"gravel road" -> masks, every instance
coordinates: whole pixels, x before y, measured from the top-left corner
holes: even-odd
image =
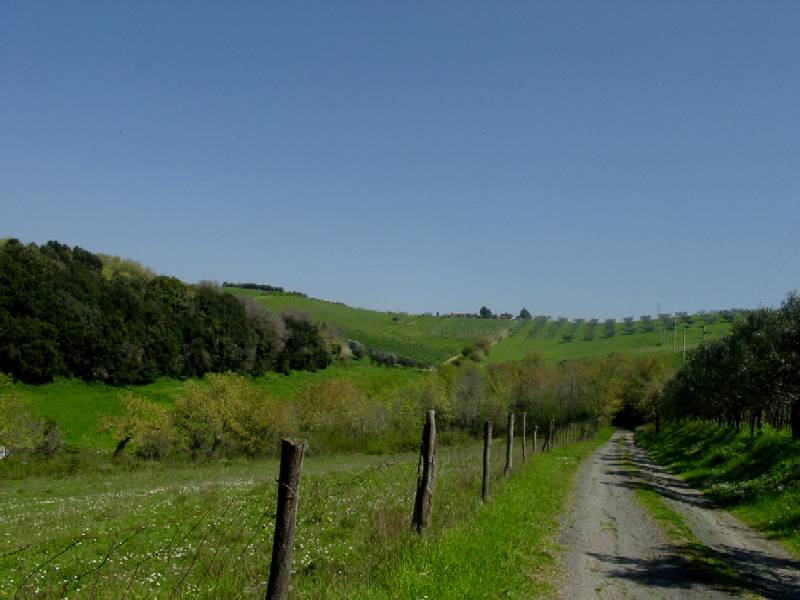
[[[800,564],[776,543],[770,542],[725,512],[712,507],[703,495],[652,463],[644,451],[634,446],[632,433],[617,431],[611,440],[584,463],[579,474],[572,507],[565,521],[560,541],[567,548],[560,596],[566,600],[595,599],[646,599],[787,598],[800,598]],[[720,587],[713,582],[689,560],[681,556],[680,549],[668,541],[637,501],[634,490],[642,485],[642,479],[661,494],[670,508],[681,514],[685,523],[702,543],[710,547],[748,580],[750,589],[746,591]],[[635,477],[624,467],[625,453],[640,469]]]

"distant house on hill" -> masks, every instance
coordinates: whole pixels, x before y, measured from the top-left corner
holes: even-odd
[[[479,317],[477,314],[467,313],[450,313],[450,317],[455,318],[471,319],[475,319]]]
[[[503,320],[511,320],[515,317],[510,313],[503,313],[499,315],[499,318]]]

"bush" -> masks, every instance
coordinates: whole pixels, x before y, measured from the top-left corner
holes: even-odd
[[[59,429],[55,422],[34,417],[31,413],[28,406],[17,393],[12,391],[3,393],[0,397],[0,445],[3,449],[4,454],[11,456],[21,454],[39,456],[50,458],[63,446]]]
[[[302,390],[297,399],[296,406],[301,431],[310,438],[310,449],[315,452],[325,452],[343,450],[363,450],[367,439],[379,437],[388,427],[388,414],[386,408],[379,403],[369,399],[363,390],[351,382],[343,378],[336,378],[313,383]]]
[[[117,446],[114,454],[117,458],[131,441],[136,455],[142,458],[153,459],[162,458],[168,455],[175,447],[176,435],[174,424],[165,410],[160,406],[150,401],[137,398],[131,393],[127,393],[122,397],[123,415],[106,418],[104,427],[109,430],[117,441]]]
[[[177,398],[172,419],[176,432],[178,447],[197,457],[246,455],[252,456],[274,452],[281,437],[291,434],[293,430],[290,410],[286,403],[268,398],[252,387],[244,377],[230,373],[208,375],[203,383],[190,382],[182,394]]]
[[[369,350],[369,354],[370,358],[374,363],[392,367],[397,365],[397,359],[396,355],[390,352],[381,351],[373,348]]]
[[[366,352],[365,347],[359,342],[348,338],[347,343],[352,355],[355,360],[361,360],[365,356]]]

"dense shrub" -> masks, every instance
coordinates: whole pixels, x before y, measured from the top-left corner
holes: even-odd
[[[268,453],[276,448],[279,439],[293,430],[289,407],[284,403],[269,398],[250,385],[246,378],[230,374],[209,374],[204,382],[190,383],[176,401],[171,418],[175,428],[178,447],[196,457],[248,455],[254,456]]]
[[[62,447],[61,435],[55,422],[38,418],[32,415],[28,407],[19,395],[13,391],[0,391],[0,447],[4,456],[29,455],[51,457]],[[0,387],[5,387],[5,377],[0,383]]]
[[[105,429],[109,430],[117,441],[115,456],[119,456],[130,442],[137,455],[143,458],[161,458],[167,456],[174,446],[176,439],[175,427],[167,412],[159,405],[149,401],[138,398],[129,392],[122,397],[123,414],[110,417],[105,420]]]
[[[364,346],[359,342],[348,338],[347,343],[352,355],[355,360],[361,360],[366,354],[366,350]]]
[[[371,348],[369,352],[370,359],[375,363],[387,366],[397,366],[397,358],[395,354],[390,352],[385,352],[377,349]]]

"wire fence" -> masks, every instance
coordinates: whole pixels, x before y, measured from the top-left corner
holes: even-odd
[[[264,597],[275,525],[277,463],[265,463],[253,462],[251,468],[266,467],[260,478],[186,484],[174,482],[133,492],[105,492],[44,499],[34,506],[6,506],[0,514],[0,531],[6,532],[0,546],[0,597],[27,598],[87,598]],[[302,480],[293,565],[294,597],[314,597],[321,588],[329,589],[366,575],[377,565],[389,563],[397,544],[414,538],[411,522],[418,462],[415,452],[379,458],[370,457],[307,458]],[[434,535],[472,516],[481,504],[483,446],[481,441],[438,448],[436,486],[431,531]],[[536,459],[536,452],[593,435],[595,429],[585,424],[538,432],[535,453],[531,429],[526,437],[528,461]],[[489,476],[492,491],[503,477],[506,462],[506,438],[493,440]],[[524,465],[519,424],[512,454],[515,470]],[[21,527],[32,528],[25,539],[15,541],[12,532]]]

